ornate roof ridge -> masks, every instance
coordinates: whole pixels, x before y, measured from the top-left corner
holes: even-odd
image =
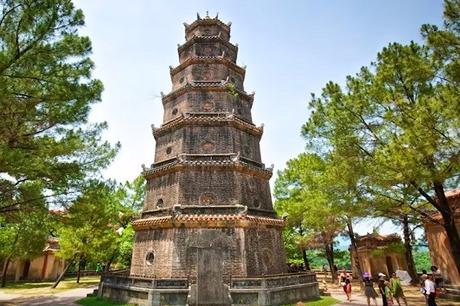
[[[196,85],[196,81],[192,81],[192,83],[188,82],[183,86],[177,89],[172,91],[166,95],[162,94],[162,100],[163,104],[172,98],[176,97],[183,92],[187,92],[191,90],[203,88],[212,89],[220,91],[227,91],[227,87],[228,82],[225,80],[213,80],[206,83],[201,83],[198,85]],[[255,93],[248,94],[248,93],[242,90],[235,88],[235,91],[240,95],[245,97],[249,102],[253,103]]]
[[[179,116],[165,123],[159,128],[152,127],[152,133],[155,138],[156,139],[171,129],[177,127],[183,126],[187,124],[202,123],[206,124],[213,123],[231,123],[234,127],[241,128],[255,136],[260,137],[263,135],[263,125],[258,127],[253,124],[238,117],[235,114],[226,112],[186,112],[188,113],[183,113]]]
[[[196,41],[205,40],[218,40],[223,43],[228,47],[232,49],[237,52],[238,50],[238,44],[232,44],[231,42],[224,39],[219,35],[212,35],[208,36],[200,35],[195,35],[181,45],[179,43],[178,47],[178,51],[180,54],[180,52],[191,44],[195,43]]]
[[[184,22],[184,25],[186,33],[187,33],[195,29],[197,26],[202,25],[217,24],[221,26],[229,32],[230,32],[231,22],[229,22],[226,24],[219,19],[218,18],[218,13],[215,18],[209,18],[208,16],[204,18],[201,18],[198,13],[197,15],[197,19],[195,20],[190,24],[188,24]]]
[[[170,75],[173,75],[193,64],[203,62],[217,62],[226,64],[227,66],[231,66],[231,69],[238,70],[238,72],[242,74],[244,76],[246,71],[245,67],[242,67],[225,57],[226,56],[220,55],[222,56],[197,56],[191,57],[186,60],[175,67],[170,66]]]
[[[152,165],[148,168],[143,165],[143,174],[145,177],[158,176],[167,173],[177,171],[185,167],[219,167],[217,168],[226,167],[230,167],[237,171],[253,173],[255,175],[268,179],[272,176],[273,167],[266,168],[264,164],[249,160],[249,159],[240,157],[240,153],[204,154],[193,154],[181,153],[175,157]]]

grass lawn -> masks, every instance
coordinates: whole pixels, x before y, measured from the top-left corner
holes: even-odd
[[[88,297],[78,300],[76,303],[80,305],[87,306],[110,306],[114,305],[121,306],[127,306],[132,304],[117,303],[104,299],[100,299],[96,297]],[[284,306],[328,306],[333,305],[338,303],[339,301],[331,297],[323,297],[305,302],[300,302],[296,304],[286,305]]]
[[[22,296],[50,295],[71,289],[77,288],[81,288],[92,287],[98,285],[100,278],[99,276],[88,276],[84,277],[81,277],[79,285],[76,282],[76,278],[67,278],[61,281],[56,289],[50,289],[54,282],[7,282],[6,287],[1,289],[0,291],[7,294],[18,294]]]
[[[129,304],[119,303],[113,302],[106,299],[102,299],[95,297],[87,297],[76,301],[77,304],[85,306],[110,306],[114,305],[121,306],[126,306],[131,305],[133,304]]]
[[[286,305],[287,306],[330,306],[339,303],[339,301],[329,296],[321,296],[321,297],[307,301],[303,302],[300,302],[296,304]]]

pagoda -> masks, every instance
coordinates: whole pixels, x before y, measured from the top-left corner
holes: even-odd
[[[116,285],[119,299],[133,301],[123,297],[135,288],[147,288],[138,284],[143,281],[151,283],[146,296],[149,305],[227,305],[235,304],[276,305],[289,300],[288,295],[304,299],[306,294],[286,288],[294,285],[308,293],[308,297],[317,294],[317,284],[313,275],[303,274],[286,276],[286,263],[282,240],[283,220],[277,217],[273,209],[269,184],[273,171],[261,162],[260,143],[264,128],[254,124],[250,116],[255,94],[248,94],[244,89],[245,68],[237,65],[238,46],[230,42],[231,23],[225,24],[217,18],[199,18],[191,24],[185,24],[185,43],[178,46],[179,66],[170,68],[172,87],[171,93],[161,95],[164,109],[163,122],[159,127],[152,126],[152,134],[156,141],[154,164],[149,167],[143,166],[143,174],[147,180],[145,202],[141,218],[133,222],[135,237],[130,274],[126,284],[118,279],[107,277],[104,282],[108,296],[113,298]],[[142,295],[139,291],[135,299],[142,300]],[[275,296],[284,287],[285,293]]]

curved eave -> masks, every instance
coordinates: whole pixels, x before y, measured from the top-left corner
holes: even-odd
[[[187,41],[183,44],[178,46],[178,53],[180,53],[185,49],[191,45],[198,42],[203,42],[216,41],[221,43],[232,49],[236,52],[238,51],[238,46],[235,45],[224,39],[220,36],[212,35],[214,36],[194,36]]]
[[[156,217],[136,220],[132,223],[135,231],[142,231],[155,229],[174,228],[226,228],[230,227],[234,228],[263,227],[283,227],[285,222],[281,219],[243,215],[209,215],[183,215]]]
[[[186,157],[197,156],[192,154],[182,154],[177,157],[155,164],[150,168],[144,168],[142,173],[146,179],[156,177],[162,176],[169,173],[177,172],[184,169],[192,169],[211,168],[219,170],[225,170],[227,169],[252,175],[264,179],[270,179],[272,175],[272,169],[261,166],[253,165],[250,161],[246,162],[242,160],[235,154],[208,154],[207,157],[224,157],[219,160],[189,159]]]
[[[162,97],[162,101],[163,105],[164,105],[172,99],[173,99],[184,93],[187,93],[191,91],[212,91],[229,92],[226,86],[228,83],[223,80],[221,81],[207,82],[193,83],[189,83],[177,89]],[[251,107],[254,100],[254,93],[248,95],[246,92],[236,89],[235,89],[238,95],[241,95],[245,100],[249,102]]]
[[[263,127],[257,127],[237,117],[233,114],[223,113],[200,113],[198,114],[188,114],[182,115],[162,125],[162,127],[153,129],[152,131],[153,135],[156,140],[161,136],[172,130],[176,128],[180,128],[184,126],[197,125],[206,125],[227,124],[241,130],[243,130],[254,136],[261,138],[263,134]]]
[[[219,63],[223,64],[240,74],[244,77],[246,72],[246,70],[235,63],[222,56],[198,56],[196,57],[192,57],[188,59],[176,67],[172,68],[170,71],[170,75],[173,76],[187,67],[193,64],[206,64]]]
[[[230,27],[231,23],[227,24],[224,23],[220,20],[216,18],[205,18],[201,19],[198,19],[194,21],[194,22],[190,24],[185,24],[184,22],[185,30],[187,34],[195,29],[196,27],[204,25],[216,25],[220,26],[228,32],[230,32]]]

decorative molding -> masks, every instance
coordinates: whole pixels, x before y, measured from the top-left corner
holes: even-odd
[[[174,228],[227,228],[238,227],[242,228],[263,227],[283,227],[285,222],[281,219],[244,215],[226,215],[197,214],[193,215],[177,215],[149,218],[136,220],[132,224],[135,231],[142,231],[155,229]]]
[[[215,80],[213,81],[194,81],[188,82],[183,86],[177,89],[162,97],[162,101],[163,105],[182,94],[187,93],[191,91],[197,91],[220,92],[228,92],[228,89],[226,85],[225,80]],[[254,93],[248,94],[244,91],[240,90],[236,88],[235,90],[241,98],[242,96],[245,101],[249,102],[251,108],[254,99]]]
[[[180,53],[185,49],[191,45],[192,45],[198,42],[202,42],[215,41],[219,42],[223,44],[227,47],[234,50],[236,53],[238,50],[238,46],[233,44],[219,36],[215,35],[195,35],[191,37],[191,38],[181,45],[178,45],[178,52]]]
[[[265,179],[270,179],[272,175],[271,169],[266,168],[264,164],[241,157],[237,154],[231,153],[233,154],[180,154],[176,157],[154,164],[149,168],[147,168],[142,172],[146,179],[164,175],[168,173],[175,172],[188,168],[210,167],[211,168],[225,168],[243,173],[245,173]]]
[[[246,72],[245,68],[239,66],[235,63],[223,56],[195,56],[189,58],[177,66],[173,68],[172,66],[170,69],[170,75],[173,76],[187,67],[193,64],[217,64],[217,63],[226,65],[229,68],[242,75],[243,80]]]
[[[161,136],[167,133],[173,129],[177,129],[184,126],[195,125],[203,125],[228,124],[234,127],[245,131],[257,137],[261,138],[263,134],[263,127],[256,127],[255,125],[241,119],[232,113],[218,112],[187,112],[165,123],[159,128],[152,129],[153,136],[157,139]]]

